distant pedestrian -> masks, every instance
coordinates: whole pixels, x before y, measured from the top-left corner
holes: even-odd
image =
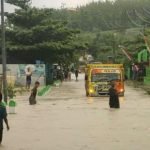
[[[37,103],[36,100],[37,90],[40,84],[38,81],[36,81],[34,87],[31,91],[31,94],[29,98],[29,104],[31,105],[35,105]]]
[[[79,71],[80,70],[76,69],[75,72],[76,81],[78,81],[78,77]]]
[[[6,108],[2,103],[2,94],[0,91],[0,145],[1,145],[3,137],[3,120],[5,122],[7,129],[8,130],[9,130],[9,126],[7,117],[7,113]]]
[[[69,69],[68,76],[68,80],[71,81],[71,71]]]
[[[132,66],[132,80],[137,80],[139,68],[138,65],[133,63]]]
[[[110,108],[120,108],[119,97],[118,93],[116,89],[115,83],[112,83],[111,88],[109,90],[109,96],[110,96],[109,100],[109,104]]]
[[[26,87],[29,91],[31,84],[32,72],[30,68],[31,67],[27,68],[26,75]]]
[[[58,81],[59,79],[62,83],[64,79],[64,74],[62,69],[59,69],[58,72]]]
[[[143,81],[144,80],[144,76],[146,76],[146,69],[144,63],[143,62],[139,64],[138,77],[138,81]]]
[[[64,76],[66,82],[68,79],[68,70],[66,68],[64,71]]]

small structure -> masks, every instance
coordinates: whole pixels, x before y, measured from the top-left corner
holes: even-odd
[[[15,114],[16,103],[13,99],[9,101],[9,113],[11,114]]]

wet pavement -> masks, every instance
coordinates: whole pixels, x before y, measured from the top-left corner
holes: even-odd
[[[8,133],[4,128],[4,139],[3,144],[0,148],[0,150],[143,150],[150,150],[150,98],[145,92],[140,89],[135,89],[131,87],[126,87],[126,91],[124,99],[120,97],[121,109],[117,110],[110,110],[108,106],[108,97],[86,98],[85,94],[83,76],[79,75],[81,76],[79,82],[72,81],[70,82],[65,82],[59,88],[57,87],[53,88],[52,92],[46,96],[42,97],[38,97],[38,104],[35,106],[28,106],[28,100],[26,96],[18,97],[18,105],[16,110],[17,114],[13,115],[9,115],[9,120],[11,129]]]

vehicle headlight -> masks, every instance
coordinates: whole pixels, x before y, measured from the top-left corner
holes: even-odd
[[[90,86],[89,93],[91,93],[91,94],[95,92],[92,86],[91,88]]]
[[[120,88],[120,92],[123,92],[125,90],[121,89]]]

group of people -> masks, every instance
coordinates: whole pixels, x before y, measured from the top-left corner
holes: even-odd
[[[71,73],[71,71],[66,71],[64,72],[65,76],[65,81],[68,81],[66,80],[71,81],[71,76],[72,72],[73,72],[74,72],[76,80],[77,82],[78,80],[79,70],[77,69],[73,70]]]
[[[5,122],[7,129],[8,130],[10,129],[7,117],[7,111],[5,106],[3,102],[2,103],[3,96],[1,91],[0,94],[0,145],[1,145],[3,138],[3,131],[4,125],[3,127],[3,122]],[[31,81],[32,72],[31,71],[29,67],[26,72],[26,88],[29,89],[30,89]],[[36,97],[37,89],[39,85],[39,82],[37,82],[36,81],[35,86],[32,91],[31,94],[32,96],[33,94],[34,99],[34,103],[36,103]],[[33,103],[33,99],[32,102],[29,104]]]
[[[58,79],[62,81],[65,81],[63,80],[67,81],[67,80],[71,81],[71,71],[67,70],[64,70],[64,71],[60,69],[59,69],[55,72],[57,73],[56,75],[56,79]],[[36,100],[37,90],[40,85],[40,82],[36,81],[34,86],[32,90],[31,89],[31,94],[29,98],[29,103],[30,105],[34,105],[36,104]],[[31,72],[30,68],[27,69],[26,78],[26,85],[27,89],[30,89],[31,81],[32,72]],[[78,81],[78,76],[79,72],[77,68],[74,72],[75,74],[76,81]]]
[[[70,69],[69,68],[65,68],[65,70],[64,68],[62,72],[63,80],[64,81],[71,81],[71,75],[72,73]]]
[[[53,73],[53,80],[69,81],[71,81],[71,75],[73,71],[74,73],[76,78],[76,82],[78,80],[78,76],[79,72],[78,69],[75,69],[75,71],[72,67],[72,69],[67,68],[61,69],[63,68],[54,68]]]
[[[5,123],[8,131],[10,128],[8,123],[7,114],[6,108],[2,102],[2,96],[3,98],[1,91],[0,94],[0,145],[1,145],[3,137],[3,120]],[[37,90],[40,84],[38,81],[36,81],[34,87],[31,91],[31,94],[29,98],[29,104],[32,105],[36,104],[36,100]]]
[[[66,81],[71,81],[71,76],[72,72],[74,72],[76,80],[77,81],[78,81],[78,77],[79,71],[78,69],[73,70],[75,69],[71,68],[73,69],[65,68],[63,69],[59,67],[58,69],[57,65],[53,70],[53,80],[60,80],[61,82]],[[27,68],[26,73],[25,71],[26,75],[26,89],[29,90],[30,90],[31,84],[32,78],[31,80],[32,76],[32,72],[31,68]]]
[[[2,143],[3,133],[3,119],[6,125],[7,129],[8,130],[10,129],[7,118],[7,113],[6,108],[2,103],[2,93],[0,93],[0,144]],[[109,90],[109,96],[110,96],[109,100],[109,104],[110,108],[120,108],[119,97],[116,89],[116,85],[117,84],[113,83],[112,82],[111,87]],[[40,85],[41,84],[37,81],[36,81],[34,86],[32,90],[31,89],[31,94],[29,98],[29,103],[30,105],[34,105],[36,104],[36,100],[37,90]],[[77,80],[78,75],[79,71],[77,69],[75,72],[76,80]]]

